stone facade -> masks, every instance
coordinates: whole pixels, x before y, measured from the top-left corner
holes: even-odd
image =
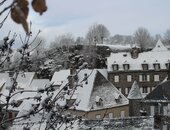
[[[88,119],[97,119],[110,118],[127,117],[129,116],[129,107],[128,105],[125,105],[121,106],[115,107],[104,109],[95,110],[86,112],[84,111],[73,110],[69,110],[69,111],[71,114],[72,115],[82,116],[83,118]]]
[[[167,74],[167,70],[161,70],[157,71],[151,70],[147,70],[149,71],[119,71],[109,72],[108,75],[108,80],[112,82],[125,96],[127,96],[133,83],[135,80],[137,81],[141,91],[144,94],[146,94],[152,91],[156,85],[163,81],[166,78]],[[140,76],[141,77],[143,78],[141,82]],[[132,78],[130,78],[128,80],[128,76]],[[158,77],[155,77],[156,76]],[[157,78],[159,79],[156,79]]]

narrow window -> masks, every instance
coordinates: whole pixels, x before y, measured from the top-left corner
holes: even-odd
[[[145,86],[144,85],[142,92],[143,93],[148,93],[148,88]]]
[[[154,75],[154,81],[160,81],[159,76],[160,75]]]
[[[119,82],[119,76],[117,75],[115,76],[114,77],[114,82]]]
[[[160,64],[158,63],[154,63],[156,64],[152,64],[154,65],[154,69],[156,70],[160,70]]]
[[[131,75],[127,75],[127,82],[131,82],[132,80],[132,76]]]
[[[101,117],[100,113],[99,115],[98,113],[96,116],[96,119],[100,119]]]
[[[130,67],[129,64],[123,64],[124,71],[125,70],[129,70]]]
[[[113,64],[112,67],[113,67],[113,71],[117,71],[119,68],[118,69],[118,64]]]
[[[109,113],[108,115],[110,120],[111,119],[113,118],[113,113]]]
[[[148,70],[148,64],[142,64],[143,71],[144,70]]]

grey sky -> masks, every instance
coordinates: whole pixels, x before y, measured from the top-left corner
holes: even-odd
[[[158,34],[162,34],[168,29],[170,29],[170,17],[168,12],[170,12],[170,0],[47,0],[48,10],[41,16],[32,11],[31,10],[29,18],[33,23],[33,33],[37,32],[39,29],[42,30],[41,36],[45,37],[49,42],[53,41],[56,36],[65,33],[73,33],[74,37],[81,36],[85,36],[90,26],[95,23],[100,23],[105,25],[111,33],[111,35],[119,34],[128,35],[132,35],[137,28],[142,26],[147,28],[152,35]],[[22,33],[22,27],[17,25],[9,20],[8,20],[4,26],[0,31],[0,35],[2,36],[10,29],[20,33]]]

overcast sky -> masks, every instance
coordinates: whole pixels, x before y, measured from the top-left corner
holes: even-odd
[[[75,37],[80,36],[85,36],[87,32],[89,27],[95,23],[102,24],[106,26],[112,35],[119,34],[128,35],[132,35],[138,27],[146,27],[152,35],[159,34],[163,34],[168,29],[170,29],[170,14],[169,16],[170,8],[170,0],[46,0],[48,8],[47,12],[46,12],[41,16],[31,10],[29,14],[29,20],[31,20],[33,24],[33,32],[36,33],[39,29],[42,30],[41,36],[43,36],[49,43],[55,39],[55,36],[60,35],[64,33],[72,33]],[[21,34],[23,31],[22,27],[16,24],[8,19],[8,20],[0,31],[0,36],[3,36],[7,34],[7,31],[11,30]]]

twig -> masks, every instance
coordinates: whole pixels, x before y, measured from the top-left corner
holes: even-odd
[[[7,0],[2,0],[4,1],[0,2],[0,6],[4,4]]]
[[[0,16],[6,11],[12,7],[16,2],[16,0],[14,0],[10,5],[6,7],[0,12]]]
[[[5,18],[4,18],[0,24],[0,29],[1,29],[4,23],[8,17],[11,11],[9,11]]]

